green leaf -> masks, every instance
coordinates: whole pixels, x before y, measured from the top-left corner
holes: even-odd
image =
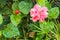
[[[29,27],[31,28],[29,29],[35,32],[38,32],[39,31],[37,27],[39,27],[35,25],[30,23]]]
[[[47,33],[53,29],[54,27],[54,23],[52,22],[43,22],[45,23],[40,23],[40,27],[42,31],[43,35],[45,33]]]
[[[34,31],[35,32],[40,32],[39,23],[37,22],[35,23],[30,23],[29,26],[30,30]]]
[[[45,6],[45,1],[43,0],[37,0],[37,3],[42,6]]]
[[[31,0],[24,0],[31,3],[33,1]]]
[[[21,21],[21,17],[18,13],[18,15],[11,15],[10,17],[12,24],[14,24],[16,27]]]
[[[0,15],[0,24],[2,24],[3,20],[3,18],[1,14]]]
[[[60,32],[60,23],[56,23],[58,24],[56,25],[58,29],[59,34]]]
[[[15,1],[19,1],[17,0],[12,0]]]
[[[49,0],[45,0],[45,4],[49,10],[50,8],[51,10],[51,6],[48,1]]]
[[[1,14],[6,15],[10,15],[12,12],[12,10],[7,6],[5,7],[4,8],[1,12]]]
[[[18,2],[14,2],[12,5],[13,14],[14,13],[16,12],[14,11],[19,9],[18,5],[19,3]]]
[[[47,12],[49,13],[48,16],[49,19],[56,19],[59,15],[59,8],[57,7],[55,7],[51,9]]]
[[[36,39],[34,40],[45,40],[43,39],[44,35],[39,32],[38,34],[37,32]]]
[[[9,24],[8,24],[6,29],[3,30],[3,35],[7,38],[11,38],[17,36],[19,36],[19,32],[18,28],[11,23]]]
[[[20,12],[21,12],[26,15],[29,13],[32,6],[32,3],[28,3],[28,2],[21,1],[19,4],[19,8]]]

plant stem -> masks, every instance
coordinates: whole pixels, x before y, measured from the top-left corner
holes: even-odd
[[[26,40],[26,36],[25,33],[24,28],[23,28],[24,40]]]
[[[7,38],[3,39],[6,40],[6,39]]]
[[[42,30],[40,28],[33,24],[34,27],[40,30]]]
[[[18,40],[18,37],[16,37],[16,40]]]

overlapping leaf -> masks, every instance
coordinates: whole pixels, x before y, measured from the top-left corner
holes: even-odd
[[[14,24],[16,27],[21,21],[21,17],[18,13],[18,15],[11,15],[10,17],[12,24]]]
[[[43,0],[37,0],[37,3],[42,6],[45,6],[45,1]]]
[[[48,15],[49,19],[56,19],[59,15],[59,8],[57,7],[55,7],[53,8],[48,11]]]
[[[11,23],[9,24],[8,24],[6,29],[4,30],[3,31],[3,35],[7,38],[11,38],[17,36],[19,36],[19,32],[18,28]]]
[[[32,6],[32,3],[28,3],[28,2],[21,1],[19,4],[19,9],[23,14],[27,15],[29,13]]]
[[[14,13],[16,12],[14,11],[19,9],[18,6],[19,3],[18,2],[14,2],[12,5],[13,14]]]
[[[40,23],[40,27],[42,31],[41,33],[47,33],[53,29],[54,27],[54,23],[52,22],[43,22],[45,23]]]

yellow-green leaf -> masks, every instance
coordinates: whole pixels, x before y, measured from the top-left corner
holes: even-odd
[[[1,14],[0,16],[0,24],[2,24],[3,20],[3,18]]]
[[[42,6],[45,6],[45,1],[43,0],[37,0],[37,3]]]
[[[11,15],[10,17],[12,24],[14,24],[16,27],[21,21],[21,17],[18,13],[18,15]]]

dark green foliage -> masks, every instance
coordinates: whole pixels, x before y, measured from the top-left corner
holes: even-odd
[[[19,39],[28,40],[60,40],[60,21],[59,23],[60,19],[60,15],[59,17],[60,13],[59,15],[60,11],[60,0],[0,0],[0,40],[21,40]],[[44,23],[38,21],[36,22],[31,21],[30,19],[31,17],[30,16],[30,12],[31,8],[36,4],[39,4],[41,6],[46,6],[48,9],[48,18],[44,21],[46,22],[42,22]],[[19,14],[15,14],[16,9],[17,10],[19,11]],[[31,34],[30,32],[34,32],[34,35],[33,33]]]

